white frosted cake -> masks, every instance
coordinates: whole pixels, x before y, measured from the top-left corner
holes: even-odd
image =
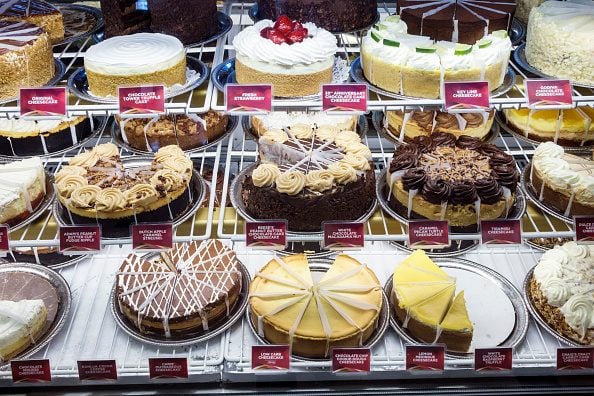
[[[37,156],[31,158],[0,165],[0,224],[14,225],[27,218],[32,213],[46,194],[45,173],[44,168],[41,161]]]
[[[254,132],[261,136],[265,134],[269,131],[278,130],[282,130],[288,128],[292,130],[297,129],[316,129],[318,132],[322,130],[336,134],[340,131],[356,131],[357,116],[345,115],[330,115],[326,113],[320,112],[305,113],[301,112],[278,112],[272,112],[265,115],[252,116],[251,122]]]
[[[43,300],[24,300],[16,301],[0,300],[0,362],[8,360],[27,348],[38,337],[44,326],[47,315],[47,311]]]

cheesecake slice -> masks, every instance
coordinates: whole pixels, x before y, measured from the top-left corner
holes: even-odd
[[[0,300],[0,362],[6,362],[24,350],[37,340],[43,330],[47,316],[47,311],[43,300],[22,300],[18,301]]]
[[[473,331],[473,326],[469,318],[463,291],[456,295],[440,325],[441,333],[438,339],[438,343],[443,343],[447,345],[450,350],[465,352],[469,350],[472,339]]]

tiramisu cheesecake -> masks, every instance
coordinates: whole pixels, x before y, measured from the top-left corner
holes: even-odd
[[[25,22],[41,27],[45,32],[49,34],[52,43],[57,43],[63,39],[65,33],[63,17],[58,9],[48,2],[41,0],[0,0],[0,21]]]

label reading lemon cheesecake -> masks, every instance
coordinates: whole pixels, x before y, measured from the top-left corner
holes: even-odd
[[[66,116],[67,92],[65,87],[48,87],[44,88],[21,88],[19,97],[20,117],[31,119],[60,119]]]
[[[440,372],[444,370],[445,356],[445,344],[438,344],[434,345],[405,345],[406,355],[406,371],[438,371]]]

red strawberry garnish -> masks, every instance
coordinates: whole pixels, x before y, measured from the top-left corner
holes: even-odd
[[[283,34],[279,31],[275,29],[271,29],[268,33],[268,37],[267,38],[271,40],[273,43],[277,44],[281,44],[287,42],[287,40],[284,34]]]
[[[286,34],[292,31],[293,29],[293,23],[291,19],[287,16],[285,15],[280,15],[274,24],[274,28],[284,34]]]
[[[294,21],[293,24],[293,30],[298,30],[304,28],[302,23],[298,21]]]
[[[264,38],[268,38],[268,36],[269,32],[273,29],[270,27],[264,27],[260,32],[260,36]]]
[[[308,33],[307,29],[303,28],[301,29],[295,30],[291,32],[287,35],[287,38],[290,43],[297,43],[301,42],[306,38]]]

